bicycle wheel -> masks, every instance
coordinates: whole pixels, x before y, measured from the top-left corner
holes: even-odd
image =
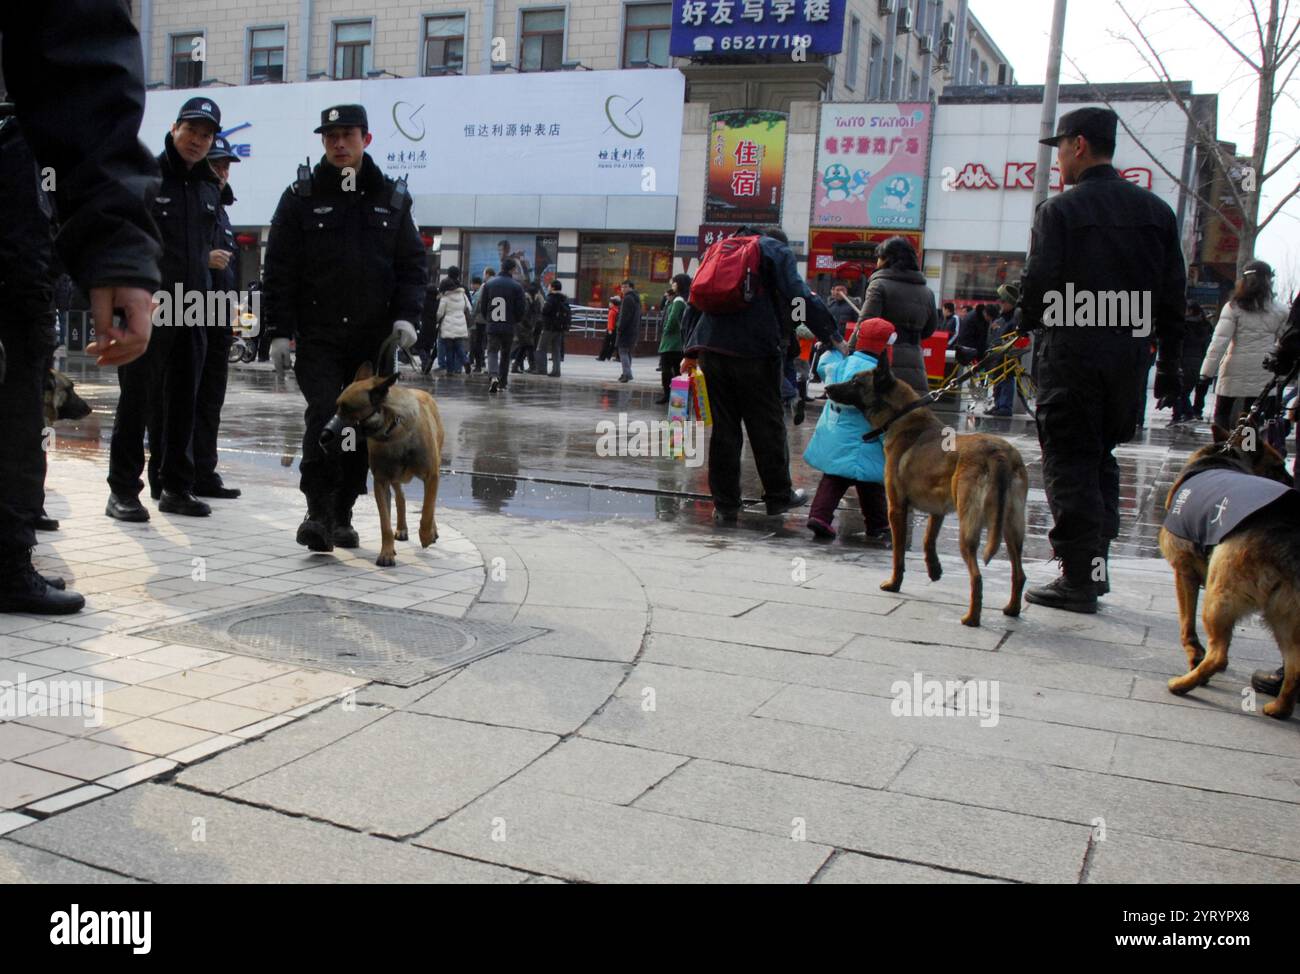
[[[248,361],[244,357],[246,349],[242,339],[236,339],[229,348],[227,354],[227,362],[230,364],[240,363],[242,361]]]

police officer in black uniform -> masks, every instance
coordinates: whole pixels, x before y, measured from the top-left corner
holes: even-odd
[[[227,390],[228,354],[233,342],[233,318],[238,312],[235,301],[240,285],[239,249],[227,209],[235,200],[229,181],[230,166],[241,161],[226,138],[217,135],[207,157],[208,163],[216,175],[221,189],[221,204],[217,209],[215,235],[208,263],[213,288],[222,298],[212,303],[217,320],[208,322],[205,354],[198,387],[193,442],[193,454],[195,469],[194,494],[199,497],[231,499],[240,497],[240,489],[226,486],[217,470],[217,441],[221,415]]]
[[[143,354],[150,336],[150,295],[157,287],[159,245],[144,200],[157,174],[153,161],[136,137],[145,105],[139,37],[125,4],[88,0],[68,0],[59,4],[0,4],[0,33],[4,41],[5,80],[27,143],[39,166],[55,179],[53,196],[61,229],[55,246],[70,275],[90,297],[98,338],[91,349],[100,365],[123,365]],[[71,613],[84,607],[82,595],[52,586],[33,566],[31,552],[36,542],[30,504],[40,481],[20,475],[40,462],[30,452],[33,430],[39,445],[46,323],[38,315],[8,322],[0,330],[5,366],[0,381],[0,415],[5,419],[0,458],[0,612]],[[29,155],[10,157],[11,142],[0,143],[0,225],[36,231],[37,174]],[[41,272],[21,250],[0,249],[0,280],[26,294],[41,286],[19,280]],[[122,311],[117,325],[113,321],[114,308]]]
[[[197,389],[207,340],[202,311],[211,282],[208,265],[220,202],[220,183],[205,159],[220,127],[220,108],[208,97],[196,97],[185,102],[165,139],[164,151],[158,158],[163,182],[151,201],[151,212],[163,238],[162,299],[170,304],[171,322],[154,329],[147,356],[118,370],[120,393],[110,449],[108,516],[122,521],[148,521],[150,515],[138,499],[144,467],[143,435],[147,424],[151,454],[160,457],[150,485],[161,512],[206,517],[212,509],[193,495],[195,473],[191,450]],[[185,314],[194,301],[200,302],[198,321]]]
[[[364,362],[374,362],[380,346],[393,333],[403,349],[415,344],[427,273],[425,250],[412,217],[412,201],[404,183],[387,177],[364,150],[371,140],[364,106],[340,105],[323,110],[319,128],[326,154],[313,169],[301,166],[298,180],[284,192],[273,218],[265,257],[263,302],[264,320],[274,346],[286,347],[292,337],[296,342],[295,374],[307,404],[299,484],[309,509],[298,530],[297,541],[315,552],[357,547],[358,539],[350,520],[357,495],[365,492],[368,460],[363,436],[344,437],[341,452],[328,454],[320,443],[320,434],[335,411],[336,399]]]
[[[1037,414],[1045,486],[1054,521],[1049,537],[1063,574],[1051,584],[1030,589],[1025,596],[1031,603],[1083,613],[1096,612],[1098,595],[1109,590],[1105,567],[1110,543],[1119,533],[1119,468],[1111,451],[1134,436],[1139,406],[1133,394],[1145,364],[1145,348],[1154,333],[1160,345],[1155,393],[1158,400],[1172,402],[1180,387],[1181,340],[1185,302],[1185,267],[1175,215],[1165,201],[1120,176],[1111,163],[1115,148],[1118,117],[1108,109],[1088,107],[1061,116],[1056,136],[1043,142],[1055,146],[1064,183],[1073,188],[1042,203],[1035,214],[1030,254],[1022,281],[1022,322],[1027,328],[1044,327],[1039,348]],[[1066,307],[1071,285],[1075,295],[1091,295],[1099,309],[1101,292],[1128,293],[1128,320],[1099,322],[1085,328],[1074,307]],[[1150,293],[1151,320],[1142,321],[1139,312],[1142,293]]]

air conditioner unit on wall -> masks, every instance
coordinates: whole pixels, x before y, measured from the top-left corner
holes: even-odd
[[[936,60],[939,65],[945,66],[951,63],[952,51],[953,45],[951,41],[944,40],[940,44]]]
[[[897,33],[902,34],[911,32],[913,25],[914,12],[909,6],[900,11],[898,19]]]
[[[930,54],[933,50],[933,43],[930,37],[923,34],[918,34],[918,49],[921,54]]]
[[[892,16],[895,12],[896,6],[896,0],[879,0],[878,7],[879,16],[884,17]]]
[[[941,37],[942,43],[952,45],[955,41],[955,26],[954,22],[950,21],[943,25]]]

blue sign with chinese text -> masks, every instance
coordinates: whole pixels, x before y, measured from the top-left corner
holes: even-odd
[[[842,51],[845,0],[675,0],[670,40],[670,55],[681,56],[777,54],[799,58],[799,53],[832,54]]]

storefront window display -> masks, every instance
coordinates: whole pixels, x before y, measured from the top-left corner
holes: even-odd
[[[461,275],[466,281],[475,276],[482,277],[485,269],[489,268],[498,273],[502,262],[507,257],[513,257],[520,265],[523,275],[517,277],[521,282],[528,281],[536,282],[544,289],[548,287],[556,272],[556,257],[558,250],[557,235],[540,235],[524,231],[493,231],[466,234],[466,242],[463,246],[464,264]]]
[[[610,297],[620,293],[619,284],[630,277],[635,283],[647,310],[657,309],[670,281],[672,268],[673,239],[671,235],[653,235],[642,237],[583,235],[580,241],[576,301],[581,305],[592,307],[606,307]]]
[[[974,302],[995,302],[997,298],[997,288],[1006,283],[1018,283],[1024,271],[1025,261],[1024,254],[973,253],[951,252],[946,255],[941,292],[943,301],[954,301],[959,304]]]

